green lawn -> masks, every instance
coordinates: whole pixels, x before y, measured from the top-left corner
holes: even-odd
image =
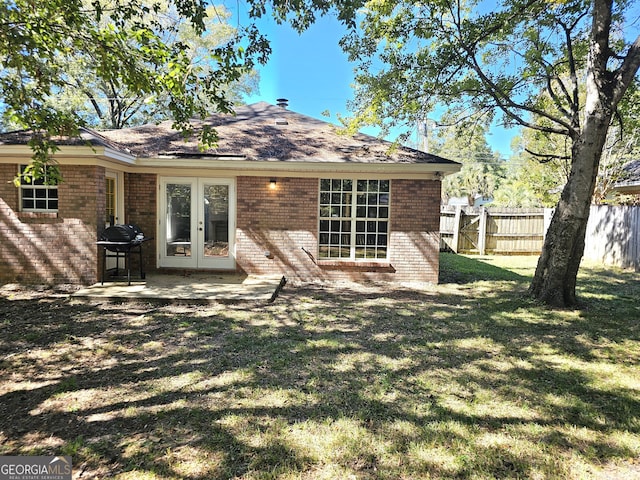
[[[640,273],[584,266],[578,283],[582,309],[551,311],[525,296],[536,261],[530,257],[470,257],[442,254],[442,284],[423,289],[366,287],[286,287],[274,304],[199,307],[138,304],[78,305],[60,298],[0,299],[0,454],[72,454],[76,478],[156,479],[541,479],[640,478]]]

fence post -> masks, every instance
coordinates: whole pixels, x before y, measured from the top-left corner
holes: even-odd
[[[454,253],[458,253],[461,224],[462,206],[457,204],[456,208],[454,220],[454,224],[452,244],[452,248]]]
[[[479,218],[478,241],[478,249],[480,255],[485,255],[486,251],[487,220],[488,214],[486,207],[482,206],[479,213],[480,218]]]

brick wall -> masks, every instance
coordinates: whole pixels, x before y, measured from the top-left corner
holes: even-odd
[[[317,262],[318,198],[318,179],[294,178],[278,178],[275,191],[269,188],[269,179],[257,177],[239,177],[237,181],[237,243],[236,248],[238,269],[247,273],[259,275],[269,274],[286,276],[290,280],[302,282],[318,280],[322,281],[339,280],[370,281],[413,281],[438,282],[440,182],[421,180],[392,180],[390,262],[385,265],[371,263]]]
[[[105,194],[104,167],[60,166],[64,181],[58,186],[59,206],[58,213],[32,213],[19,211],[19,191],[11,182],[17,171],[19,165],[1,164],[0,170],[0,282],[43,283],[78,283],[87,284],[95,282],[97,275],[97,248],[95,243],[100,222],[104,225]]]
[[[316,248],[318,179],[278,178],[276,188],[272,190],[269,186],[269,178],[261,177],[237,177],[237,206],[236,249],[238,270],[257,275],[276,274],[311,282],[319,274],[318,269],[302,248],[315,252]],[[266,257],[266,252],[270,252],[270,258]]]
[[[238,270],[251,274],[285,275],[289,280],[301,282],[319,280],[424,281],[437,282],[438,271],[440,182],[417,180],[393,180],[391,189],[391,216],[390,261],[387,265],[317,261],[318,199],[318,179],[309,178],[278,178],[276,190],[269,189],[269,179],[264,177],[237,177],[237,208],[236,253]],[[0,164],[0,283],[14,282],[31,283],[75,283],[90,284],[100,279],[98,250],[94,243],[105,222],[105,172],[103,167],[61,166],[64,181],[59,187],[59,214],[32,214],[19,211],[19,192],[10,182],[18,169],[17,165]],[[125,222],[138,224],[147,236],[157,238],[157,176],[153,174],[125,174]],[[149,241],[144,246],[145,266],[148,271],[156,267],[156,241]],[[137,269],[137,259],[134,255],[132,268]]]
[[[125,174],[124,183],[125,223],[138,225],[146,236],[155,239],[144,243],[143,248],[143,260],[146,271],[153,271],[156,267],[156,251],[157,227],[157,196],[156,192],[157,184],[157,174]],[[131,256],[132,264],[132,272],[139,269],[139,258],[137,254]]]
[[[441,185],[440,181],[420,180],[392,180],[392,187],[390,253],[390,261],[396,271],[398,279],[402,281],[421,281],[437,283],[439,267],[440,219]]]

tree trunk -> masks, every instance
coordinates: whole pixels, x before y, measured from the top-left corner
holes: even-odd
[[[633,80],[640,65],[640,35],[631,46],[618,70],[608,71],[607,67],[611,56],[609,41],[612,18],[613,0],[594,0],[592,28],[586,72],[586,85],[583,124],[579,119],[578,111],[574,111],[571,128],[572,148],[572,162],[570,175],[550,224],[533,280],[529,289],[530,294],[551,306],[563,307],[576,306],[576,283],[579,266],[584,252],[586,228],[599,165],[610,122],[620,100]]]
[[[535,274],[529,289],[531,295],[549,305],[556,307],[569,307],[577,305],[576,292],[576,279],[580,263],[584,252],[586,228],[601,155],[611,115],[607,110],[601,110],[588,117],[581,135],[573,143],[571,172],[553,216],[546,235],[542,252],[538,262]]]

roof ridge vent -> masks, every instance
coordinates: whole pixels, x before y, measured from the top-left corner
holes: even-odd
[[[278,98],[277,100],[276,98],[277,106],[278,106],[284,109],[287,109],[289,100],[285,98]]]

